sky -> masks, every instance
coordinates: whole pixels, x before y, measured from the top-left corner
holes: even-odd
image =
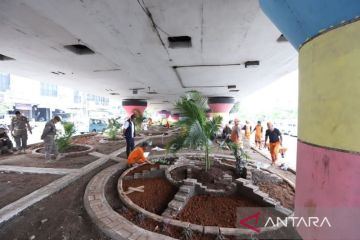
[[[274,118],[274,113],[280,113],[282,116],[288,112],[292,113],[288,115],[290,119],[297,118],[298,98],[298,71],[296,70],[284,76],[270,84],[262,88],[250,95],[243,99],[240,103],[240,109],[241,115],[245,116],[248,118],[258,118],[259,115],[264,115],[266,119],[271,120],[269,119]]]

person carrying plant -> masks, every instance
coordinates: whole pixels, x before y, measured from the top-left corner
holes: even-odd
[[[48,162],[49,161],[51,160],[51,156],[54,155],[56,161],[60,158],[55,141],[56,131],[56,130],[55,124],[62,121],[61,120],[59,116],[55,116],[53,119],[47,122],[42,133],[41,138],[44,142],[45,154],[45,158]]]
[[[275,165],[279,151],[281,145],[282,147],[282,136],[280,131],[276,128],[274,128],[272,123],[268,121],[267,125],[268,129],[266,130],[265,137],[265,141],[264,145],[266,148],[266,144],[268,137],[269,139],[270,144],[269,145],[269,149],[271,156],[272,160],[272,164],[270,165]]]
[[[21,111],[16,111],[15,113],[15,117],[12,118],[10,127],[11,133],[15,140],[16,144],[16,148],[20,153],[23,152],[24,154],[27,146],[27,138],[28,140],[27,129],[32,135],[32,131],[27,117],[23,116],[20,112]]]
[[[149,143],[147,142],[143,142],[141,146],[137,147],[132,151],[128,157],[128,161],[127,162],[128,166],[132,166],[134,164],[141,164],[146,162],[150,164],[154,164],[146,158],[144,154],[145,151],[149,145]]]
[[[129,156],[129,154],[134,150],[135,146],[135,144],[134,139],[136,135],[135,126],[134,119],[135,121],[136,115],[134,114],[132,114],[128,120],[124,123],[123,128],[123,133],[125,137],[126,141],[126,153],[128,158]]]

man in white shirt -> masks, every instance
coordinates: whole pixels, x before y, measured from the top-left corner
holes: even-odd
[[[123,133],[125,137],[126,141],[126,148],[127,158],[132,151],[133,151],[135,146],[134,139],[136,135],[135,128],[134,120],[136,116],[134,114],[132,115],[131,115],[129,119],[124,123],[123,128]]]

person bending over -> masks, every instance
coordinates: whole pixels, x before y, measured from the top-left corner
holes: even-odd
[[[147,142],[144,142],[140,145],[142,146],[137,147],[129,154],[127,164],[128,162],[128,166],[131,166],[135,164],[141,164],[147,162],[145,163],[154,164],[146,158],[144,154],[145,151],[149,145]]]

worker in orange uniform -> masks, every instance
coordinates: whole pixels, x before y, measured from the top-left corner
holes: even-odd
[[[128,166],[130,166],[134,164],[141,164],[146,162],[150,164],[154,164],[151,162],[145,157],[144,152],[149,145],[147,142],[143,142],[141,146],[137,147],[129,154],[127,164],[128,162]]]
[[[253,132],[255,131],[255,144],[258,149],[261,150],[261,143],[263,132],[263,127],[261,125],[261,121],[258,121],[257,124],[254,129]]]
[[[246,121],[246,122],[242,129],[243,130],[245,131],[245,138],[248,142],[248,143],[250,142],[250,138],[252,129],[252,126],[251,126],[249,121]]]
[[[276,128],[274,128],[272,123],[268,121],[267,125],[268,129],[266,130],[265,137],[265,148],[268,137],[270,142],[269,146],[270,154],[271,152],[272,164],[270,165],[275,165],[276,159],[277,161],[277,156],[279,152],[280,146],[282,146],[282,136],[280,131]]]
[[[239,119],[235,119],[234,122],[234,127],[232,129],[230,138],[232,142],[236,144],[240,148],[242,144],[241,141],[241,130],[239,124],[240,123]]]

